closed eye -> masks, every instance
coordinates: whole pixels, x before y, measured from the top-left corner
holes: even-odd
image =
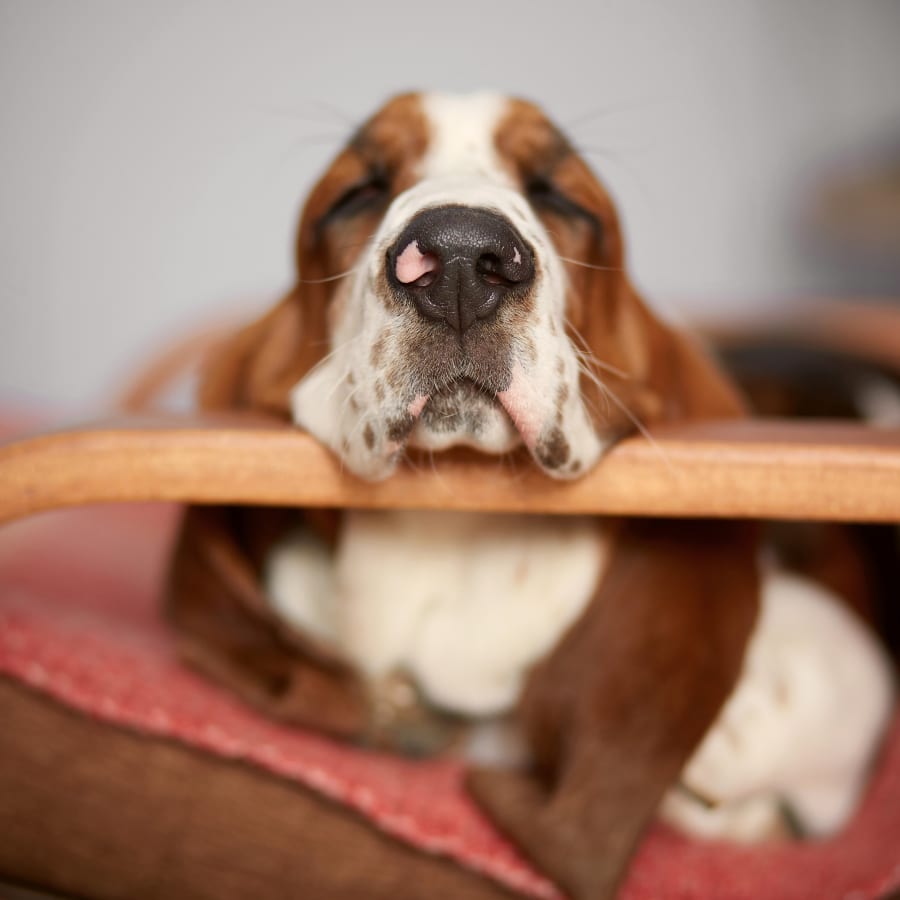
[[[552,212],[570,218],[578,217],[587,219],[596,225],[600,223],[597,217],[587,209],[569,197],[554,184],[548,177],[541,175],[534,175],[529,178],[525,186],[525,192],[530,202],[537,211]]]
[[[335,219],[346,218],[380,207],[388,199],[390,192],[390,184],[386,174],[378,170],[374,170],[361,180],[344,191],[332,205],[322,218],[321,223],[326,223]]]

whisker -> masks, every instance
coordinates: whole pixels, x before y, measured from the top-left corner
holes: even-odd
[[[339,246],[336,248],[336,252],[340,253],[346,250],[355,249],[366,245],[373,239],[376,233],[374,230],[365,238],[359,241],[347,243]]]
[[[435,451],[432,449],[429,450],[429,455],[432,471],[438,482],[444,490],[449,492],[449,489],[446,480],[435,462]]]
[[[331,146],[340,145],[345,139],[346,135],[333,132],[323,132],[296,137],[290,141],[284,151],[276,156],[278,166],[283,166],[296,159],[298,151],[318,146],[326,145]]]
[[[594,355],[587,341],[568,316],[563,318],[566,326],[581,344],[581,349],[577,346],[573,348],[576,354],[598,368],[606,371],[624,380],[632,380],[631,374],[608,363],[602,361]]]
[[[635,158],[653,152],[654,146],[646,144],[615,148],[604,146],[579,144],[575,149],[585,159],[601,163],[605,167],[615,167],[633,184],[638,192],[645,200],[650,198],[646,181],[639,167],[635,165]]]
[[[579,355],[577,359],[578,368],[598,389],[607,401],[607,421],[609,417],[609,401],[612,401],[651,445],[656,453],[672,474],[677,474],[674,464],[655,439],[647,427],[632,411],[627,405],[608,385],[603,382],[597,373],[588,367],[588,360],[583,358]],[[583,338],[574,327],[570,326],[575,334],[583,341]]]
[[[605,370],[627,381],[631,376],[616,367],[599,360],[592,351],[588,342],[568,316],[563,318],[566,326],[575,338],[576,344],[572,347],[575,353],[577,369],[596,385],[601,394],[606,400],[606,418],[608,422],[610,415],[609,397],[605,394],[605,387],[600,380],[595,369]],[[598,416],[598,411],[594,404],[589,402],[588,405],[593,415]],[[581,348],[577,347],[577,342],[581,343]]]
[[[404,445],[399,452],[399,456],[403,463],[411,468],[416,474],[421,475],[424,471],[421,466],[417,465],[409,453],[407,447]]]
[[[675,465],[653,436],[648,428],[608,386],[600,384],[598,379],[598,385],[627,417],[651,446],[658,457],[672,475],[677,477],[679,473]]]
[[[363,337],[360,333],[350,338],[336,346],[321,359],[304,375],[304,379],[308,377],[333,359],[336,355],[344,350]]]
[[[620,267],[614,267],[598,265],[593,264],[560,255],[558,258],[563,261],[571,264],[593,270],[616,272],[625,272],[624,268]]]
[[[600,120],[608,118],[613,115],[618,115],[635,111],[640,109],[659,105],[661,101],[649,99],[616,103],[593,108],[570,119],[563,122],[563,129],[567,132],[572,132],[579,127]]]
[[[527,467],[519,464],[520,457],[514,449],[505,453],[500,456],[501,463],[504,467],[508,466],[510,473],[510,477],[515,481],[520,483],[524,480],[527,471]]]
[[[613,365],[600,360],[590,352],[577,347],[573,347],[574,351],[577,356],[584,361],[625,381],[632,380],[633,376],[629,373]]]
[[[601,396],[606,400],[606,406],[605,417],[608,422],[610,418],[610,399],[606,391],[606,386],[602,384],[599,378],[595,372],[588,368],[586,364],[579,362],[578,366],[579,372],[587,377],[591,382],[597,386]],[[587,403],[592,413],[596,414],[599,412],[592,402],[586,397],[582,397],[582,401]]]
[[[358,128],[359,120],[355,117],[331,102],[320,99],[315,99],[308,102],[315,108],[330,115],[334,121],[334,119],[354,129]]]
[[[322,284],[337,281],[355,273],[361,266],[356,266],[343,272],[319,279],[308,279],[298,278],[298,284]]]

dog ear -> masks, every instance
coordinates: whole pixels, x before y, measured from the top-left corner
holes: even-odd
[[[285,419],[289,417],[289,393],[294,384],[312,367],[322,354],[318,349],[319,344],[324,345],[326,338],[317,319],[315,308],[305,302],[304,292],[296,288],[272,310],[262,318],[244,327],[213,349],[202,370],[198,394],[199,407],[208,411],[244,409],[270,413]]]
[[[260,583],[258,556],[275,534],[297,524],[297,514],[287,510],[244,508],[192,507],[186,511],[169,576],[166,616],[176,631],[179,654],[186,661],[274,717],[323,730],[342,737],[356,738],[367,732],[369,725],[368,700],[360,679],[350,667],[321,644],[284,626],[269,606]]]
[[[628,431],[631,415],[645,424],[701,418],[728,418],[743,415],[745,406],[739,393],[694,338],[661,321],[644,303],[627,275],[622,229],[615,207],[601,183],[577,154],[571,154],[559,168],[557,178],[562,188],[585,213],[574,229],[556,228],[552,230],[567,268],[570,286],[567,308],[571,340],[587,352],[585,362],[608,390],[607,395],[589,378],[584,378],[583,389],[596,409],[609,409],[609,420]]]
[[[552,651],[531,673],[520,705],[520,719],[537,762],[528,774],[483,769],[469,774],[469,788],[494,821],[575,900],[613,898],[635,847],[654,816],[665,791],[674,783],[736,683],[757,610],[759,592],[755,527],[744,523],[639,521],[622,525],[611,552],[609,567],[589,607]]]
[[[300,513],[270,508],[190,508],[185,515],[170,569],[167,610],[178,637],[180,653],[190,663],[270,714],[346,737],[360,737],[370,729],[368,700],[357,674],[316,642],[289,630],[273,614],[261,588],[263,564],[269,547],[287,531],[300,526]],[[290,390],[326,354],[334,266],[339,265],[320,223],[334,195],[340,192],[345,175],[341,156],[311,193],[303,212],[296,245],[297,277],[294,288],[266,315],[230,336],[210,353],[199,386],[199,407],[208,410],[248,410],[290,419]],[[316,530],[323,517],[303,514],[302,526]]]
[[[209,410],[250,409],[289,418],[289,392],[328,352],[333,295],[345,270],[351,267],[361,245],[350,233],[336,243],[323,224],[328,208],[358,174],[359,162],[354,154],[346,151],[338,156],[310,193],[302,212],[295,245],[295,284],[289,293],[267,314],[231,335],[210,354],[201,376],[198,397],[201,408]]]

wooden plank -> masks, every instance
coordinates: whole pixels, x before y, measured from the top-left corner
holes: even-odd
[[[209,417],[177,421],[171,419],[118,421],[21,439],[0,447],[0,522],[57,507],[106,502],[160,501],[372,508],[408,508],[575,514],[736,517],[852,521],[900,521],[900,430],[876,430],[859,425],[765,421],[700,423],[655,432],[655,443],[632,437],[612,449],[598,467],[576,482],[556,482],[522,458],[517,463],[476,456],[443,455],[414,467],[405,463],[389,480],[371,485],[345,472],[336,458],[309,436],[280,423],[248,418]]]

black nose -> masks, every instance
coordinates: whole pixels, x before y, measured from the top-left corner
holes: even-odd
[[[387,254],[387,274],[394,289],[411,300],[424,317],[443,320],[460,335],[466,332],[476,320],[488,317],[507,296],[524,293],[534,280],[535,270],[533,253],[509,221],[502,216],[487,209],[449,205],[423,210],[411,220]]]

